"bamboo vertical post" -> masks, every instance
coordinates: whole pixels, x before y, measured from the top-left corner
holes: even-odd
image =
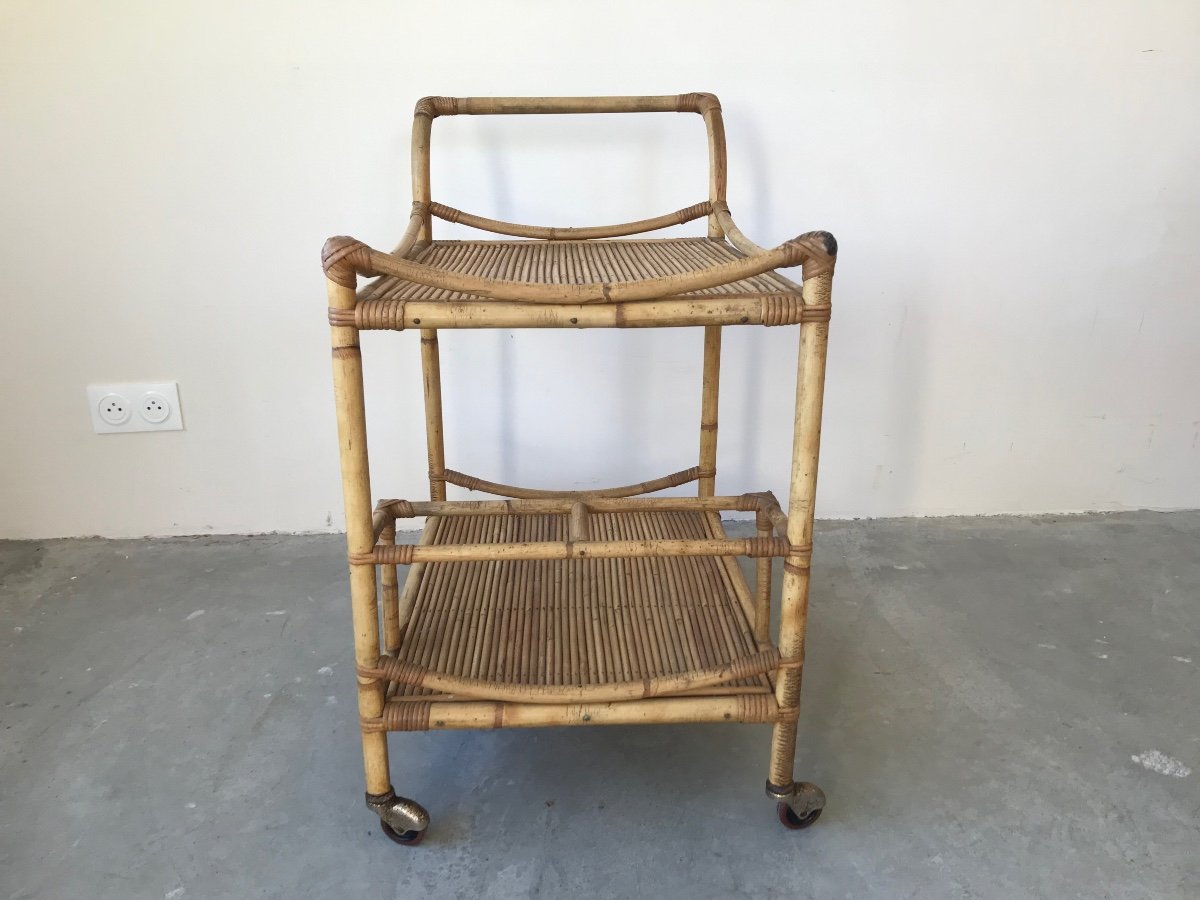
[[[698,485],[698,495],[702,497],[714,496],[715,490],[715,478],[718,430],[719,382],[722,330],[721,326],[705,326],[704,337],[699,463],[700,475]]]
[[[395,654],[400,645],[399,594],[399,587],[397,566],[393,564],[385,564],[380,567],[380,591],[383,610],[383,646],[389,654]],[[380,532],[379,545],[395,545],[396,541],[395,518]]]
[[[709,198],[712,203],[725,203],[727,191],[727,161],[726,140],[720,103],[714,95],[704,95],[701,110],[707,131],[709,158]],[[715,210],[708,216],[708,238],[720,241],[725,235]]]
[[[422,100],[417,104],[414,118],[411,142],[411,156],[413,199],[415,203],[423,204],[424,220],[417,237],[418,241],[428,241],[432,240],[430,207],[431,199],[430,160],[430,146],[434,111],[431,105]]]
[[[810,575],[808,551],[812,538],[828,333],[828,322],[806,322],[801,325],[788,514],[788,542],[795,548],[806,548],[803,553],[785,557],[778,647],[783,661],[776,684],[776,699],[781,719],[773,727],[768,786],[776,794],[792,793],[796,734],[803,663]],[[814,260],[804,263],[802,298],[804,305],[828,304],[831,296],[832,266]],[[837,251],[831,235],[823,238],[832,257]]]
[[[436,501],[446,499],[445,467],[439,349],[436,329],[421,329],[421,354],[425,411],[430,499]],[[433,120],[439,112],[437,98],[424,98],[416,103],[411,142],[411,156],[413,199],[424,211],[424,221],[418,233],[418,241],[432,241],[430,152]]]
[[[425,411],[430,497],[432,501],[446,500],[445,458],[439,346],[436,329],[422,329],[420,337]]]
[[[755,640],[763,647],[769,639],[771,589],[772,573],[772,558],[765,556],[756,559],[756,590],[754,600],[754,614],[753,631]],[[760,509],[756,515],[757,538],[764,541],[773,535],[773,526],[769,516]]]
[[[346,522],[348,552],[352,555],[370,553],[375,542],[366,439],[365,408],[361,356],[357,329],[351,326],[331,326],[334,386]],[[350,565],[352,617],[356,665],[362,666],[376,665],[379,655],[379,623],[374,566]],[[383,795],[391,791],[386,734],[363,731],[362,738],[366,791],[372,795]],[[326,244],[328,305],[335,309],[352,309],[355,302],[355,276],[352,269],[328,263],[338,250]],[[358,705],[361,718],[372,719],[381,715],[385,699],[383,682],[377,679],[358,676]]]

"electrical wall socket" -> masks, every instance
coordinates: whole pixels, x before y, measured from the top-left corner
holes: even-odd
[[[183,426],[176,382],[163,383],[128,383],[87,385],[87,395],[94,432],[101,434],[131,432],[183,430]]]

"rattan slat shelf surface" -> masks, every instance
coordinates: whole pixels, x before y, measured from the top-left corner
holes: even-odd
[[[439,241],[415,246],[409,257],[414,261],[450,272],[545,284],[579,284],[632,281],[642,278],[685,274],[702,267],[746,258],[744,254],[727,243],[705,238],[579,241]],[[360,300],[398,299],[452,301],[476,299],[475,295],[418,284],[395,277],[385,277],[369,284],[359,295]],[[681,296],[724,295],[756,297],[767,294],[800,296],[800,287],[772,270],[762,274],[681,294]]]
[[[332,237],[323,248],[346,518],[359,709],[368,804],[397,843],[416,844],[430,824],[425,808],[393,791],[386,735],[396,731],[686,722],[769,723],[773,727],[766,789],[784,826],[803,829],[816,820],[826,800],[817,786],[792,780],[807,613],[815,491],[831,289],[838,245],[827,232],[808,232],[769,250],[750,241],[735,224],[726,201],[726,157],[720,104],[711,93],[643,97],[423,98],[415,109],[412,148],[414,201],[401,242],[387,253],[348,237]],[[698,465],[640,482],[581,492],[507,485],[446,466],[438,333],[440,329],[645,327],[704,326]],[[447,207],[432,200],[429,162],[433,120],[441,115],[690,112],[703,118],[709,153],[709,199],[690,207],[634,222],[578,228],[513,224]],[[717,429],[721,338],[723,325],[800,325],[792,463],[786,510],[769,492],[717,495]],[[429,500],[371,500],[360,330],[419,330],[428,457]],[[490,240],[434,240],[434,217],[502,235]],[[756,537],[729,537],[721,524],[722,511],[754,512]],[[683,239],[630,237],[703,218],[707,234]],[[772,565],[778,557],[784,569],[778,632],[770,635]],[[427,522],[417,544],[396,543],[399,523],[423,515]],[[448,499],[448,486],[491,493],[493,500]],[[693,483],[694,497],[646,497],[652,493]],[[748,586],[736,561],[739,555],[755,559],[754,586]],[[801,266],[799,284],[777,270]]]
[[[756,653],[760,648],[725,567],[714,557],[632,559],[493,561],[430,564],[418,575],[415,601],[397,658],[441,672],[506,684],[555,685],[590,685],[639,680],[716,666]],[[482,543],[566,540],[569,518],[563,514],[519,516],[465,516],[445,523],[433,543]],[[593,517],[592,535],[614,539],[671,539],[716,537],[703,513],[691,512],[600,513]],[[763,693],[770,689],[764,674],[697,689],[700,694]],[[395,696],[431,696],[436,691],[404,684]]]

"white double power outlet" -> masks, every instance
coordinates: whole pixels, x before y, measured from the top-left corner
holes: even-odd
[[[102,434],[112,433],[183,430],[177,383],[128,383],[87,385],[87,393],[94,432]]]

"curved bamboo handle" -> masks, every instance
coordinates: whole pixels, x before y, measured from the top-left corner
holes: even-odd
[[[695,205],[652,218],[605,226],[572,227],[535,226],[506,222],[472,214],[438,203],[430,203],[429,212],[440,219],[495,233],[517,237],[548,240],[570,240],[574,241],[625,236],[653,231],[695,220],[711,213],[712,205],[708,200]]]
[[[693,467],[640,483],[601,489],[578,491],[562,491],[528,488],[489,481],[447,468],[442,475],[444,481],[474,491],[481,491],[489,494],[517,499],[608,498],[626,498],[655,492],[697,480],[703,476],[699,467]]]
[[[580,284],[535,283],[491,279],[464,273],[452,272],[382,253],[351,237],[342,236],[329,238],[321,254],[327,279],[343,286],[355,287],[357,275],[372,276],[388,275],[428,286],[492,299],[540,303],[598,303],[648,300],[677,295],[734,282],[780,268],[804,265],[806,278],[832,270],[836,251],[836,241],[827,232],[809,232],[764,252],[691,272],[635,281]]]

